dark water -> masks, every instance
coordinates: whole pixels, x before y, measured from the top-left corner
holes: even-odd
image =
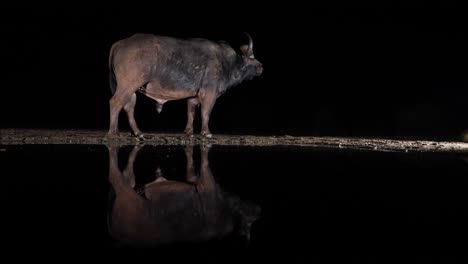
[[[32,146],[3,146],[0,155],[2,190],[1,196],[2,212],[1,216],[3,249],[38,249],[84,251],[108,248],[137,253],[136,257],[151,256],[161,260],[219,263],[260,262],[277,259],[289,263],[333,263],[340,260],[349,263],[377,263],[407,260],[422,262],[439,261],[451,263],[465,254],[468,218],[468,158],[449,154],[358,152],[354,151],[310,148],[266,147],[181,147],[143,146],[139,149],[132,146],[112,147],[109,151],[106,146],[61,146],[36,145]],[[129,159],[133,150],[135,161]]]

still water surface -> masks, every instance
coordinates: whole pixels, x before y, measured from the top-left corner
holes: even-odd
[[[1,146],[7,150],[0,152],[0,164],[3,190],[1,196],[4,249],[29,249],[38,248],[82,250],[108,248],[153,254],[174,260],[216,263],[274,260],[290,262],[331,262],[338,260],[350,263],[368,263],[400,260],[409,252],[411,260],[452,260],[452,255],[464,254],[466,247],[468,216],[468,157],[446,154],[422,153],[398,153],[291,147],[204,147],[65,145],[24,145],[20,146]]]

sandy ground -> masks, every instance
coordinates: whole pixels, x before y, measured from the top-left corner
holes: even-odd
[[[221,145],[242,146],[300,146],[323,147],[351,149],[361,149],[379,151],[423,152],[468,153],[468,143],[464,142],[427,141],[417,140],[395,140],[385,139],[322,137],[266,136],[234,135],[216,135],[212,138],[208,139],[197,136],[189,138],[182,134],[172,134],[146,133],[144,141],[139,141],[128,132],[122,131],[120,137],[110,139],[106,137],[106,131],[86,130],[49,130],[27,129],[0,129],[0,144],[5,145],[34,144],[123,144],[121,145],[142,143],[150,145],[172,145],[203,144]]]

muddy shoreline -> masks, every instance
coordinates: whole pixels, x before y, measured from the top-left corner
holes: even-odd
[[[358,138],[322,137],[267,136],[235,135],[216,135],[210,139],[203,138],[199,136],[189,138],[182,134],[147,133],[144,141],[139,141],[128,132],[122,131],[120,137],[110,139],[106,137],[106,131],[92,130],[55,130],[33,129],[0,129],[0,144],[5,145],[46,144],[111,144],[131,145],[141,143],[149,145],[170,145],[205,144],[235,146],[299,146],[322,147],[346,149],[361,149],[379,151],[428,152],[468,153],[468,143],[464,142],[431,141],[417,140],[401,140]]]

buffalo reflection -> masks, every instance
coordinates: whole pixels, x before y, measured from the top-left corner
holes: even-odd
[[[108,215],[108,225],[110,236],[122,242],[134,245],[159,245],[180,242],[186,242],[203,241],[221,238],[231,235],[241,235],[249,239],[251,224],[259,217],[260,207],[241,200],[237,197],[229,194],[222,190],[215,181],[209,166],[208,153],[210,148],[201,146],[201,155],[200,176],[195,175],[193,156],[193,145],[185,149],[187,163],[186,182],[166,180],[158,169],[156,173],[156,179],[135,191],[135,179],[133,164],[138,153],[142,146],[135,146],[129,156],[126,169],[121,173],[118,166],[118,147],[108,145],[109,155],[109,178],[111,185],[109,210]]]

